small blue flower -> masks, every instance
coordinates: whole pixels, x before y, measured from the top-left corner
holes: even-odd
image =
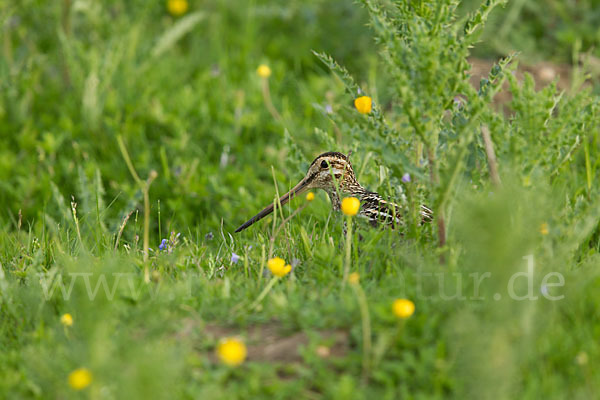
[[[233,252],[232,251],[231,259],[231,263],[235,264],[239,261],[240,257],[240,256]]]
[[[159,250],[161,250],[161,251],[166,249],[168,244],[168,240],[166,239],[162,239],[162,240],[159,246]]]
[[[411,182],[411,178],[409,174],[410,173],[405,173],[402,177],[402,179],[401,177],[402,182],[407,183]]]

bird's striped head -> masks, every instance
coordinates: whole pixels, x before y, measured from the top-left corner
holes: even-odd
[[[348,191],[348,189],[358,184],[356,181],[354,170],[347,156],[342,153],[336,152],[327,152],[320,155],[312,162],[304,179],[307,184],[307,188],[317,188],[322,189],[328,192],[334,192],[337,184],[342,191]]]

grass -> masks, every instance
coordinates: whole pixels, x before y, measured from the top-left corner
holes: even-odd
[[[527,46],[535,42],[542,58],[562,60],[593,45],[593,22],[567,24],[580,11],[554,4],[546,14],[524,1],[500,10],[492,0],[481,6],[468,1],[456,11],[452,1],[421,1],[408,4],[327,2],[190,2],[186,15],[171,17],[163,3],[116,1],[106,5],[77,1],[47,3],[30,0],[0,7],[3,30],[0,103],[0,297],[0,397],[21,398],[399,398],[592,398],[599,392],[600,242],[598,191],[600,106],[594,82],[561,93],[554,84],[537,91],[531,77],[519,82],[513,75],[515,56],[500,60],[476,88],[468,81],[470,47],[484,54],[509,55],[504,46],[536,59]],[[300,197],[237,235],[234,229],[302,178],[315,155],[331,150],[349,152],[360,183],[407,205],[405,230],[373,229],[358,217],[344,236],[344,216],[333,212],[325,194],[317,191],[313,202]],[[214,350],[225,337],[242,338],[249,358],[237,367],[224,366]],[[567,19],[557,40],[552,50],[537,32],[566,12]],[[266,263],[274,255],[295,267],[287,276],[273,280]],[[79,391],[68,385],[69,374],[81,367],[91,372],[91,384]],[[415,302],[415,313],[404,320],[393,314],[392,303],[401,297]],[[373,98],[373,112],[363,116],[352,105],[359,92]],[[416,213],[421,202],[435,209],[436,222],[421,225]],[[498,91],[508,91],[512,98],[502,111],[492,101]],[[496,39],[489,39],[506,11],[511,17]],[[345,268],[360,275],[359,284],[343,282]],[[268,79],[257,75],[260,63],[272,68]],[[593,67],[575,65],[582,76],[594,76]],[[72,327],[60,323],[65,313],[72,315]]]

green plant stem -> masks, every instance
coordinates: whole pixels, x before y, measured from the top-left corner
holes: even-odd
[[[149,234],[150,212],[150,206],[149,189],[153,181],[157,176],[157,172],[153,170],[149,172],[149,176],[146,181],[142,181],[136,171],[131,160],[124,142],[121,136],[118,134],[117,139],[120,150],[132,176],[142,191],[144,200],[144,222],[143,245],[143,261],[145,265],[144,270],[144,279],[147,284],[150,281],[149,276],[149,271],[147,263],[149,254]]]
[[[343,285],[345,285],[347,281],[349,275],[351,260],[351,249],[352,227],[352,217],[347,215],[346,246],[346,250],[344,267],[343,276]]]
[[[305,203],[300,207],[295,210],[295,211],[282,221],[282,222],[273,233],[270,239],[269,254],[269,258],[272,258],[274,246],[275,239],[276,237],[287,223],[296,215],[300,212],[306,207],[308,203]]]
[[[76,229],[77,235],[81,246],[85,251],[85,246],[83,241],[82,238],[80,230],[79,223],[77,216],[76,209],[77,205],[74,200],[71,203],[71,208],[72,214]]]
[[[362,378],[365,383],[369,379],[371,362],[372,344],[370,320],[370,316],[368,308],[368,304],[365,293],[359,283],[351,285],[356,296],[360,311],[362,328],[363,346],[363,374]]]
[[[254,301],[250,307],[250,309],[255,309],[269,292],[273,286],[279,279],[280,278],[276,276],[275,275],[259,295],[255,301]]]
[[[265,246],[263,243],[261,246],[261,263],[259,273],[259,282],[261,282],[263,277],[264,268],[267,261],[266,258],[265,250]]]
[[[262,78],[262,90],[264,102],[267,109],[274,119],[278,122],[282,122],[282,118],[274,106],[272,102],[270,94],[270,90],[268,78]]]

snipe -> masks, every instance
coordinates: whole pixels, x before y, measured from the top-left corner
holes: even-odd
[[[292,198],[310,189],[322,189],[327,192],[334,210],[339,211],[341,206],[341,197],[357,197],[361,203],[359,214],[365,217],[375,226],[381,224],[388,225],[393,228],[402,223],[402,206],[383,199],[379,194],[369,191],[362,187],[356,179],[353,168],[347,156],[338,152],[327,152],[318,156],[311,164],[305,177],[294,187],[279,199],[280,204],[284,205]],[[275,204],[270,204],[249,220],[234,231],[238,233],[273,212]],[[420,213],[423,221],[428,222],[433,219],[433,211],[422,205],[420,209]]]

